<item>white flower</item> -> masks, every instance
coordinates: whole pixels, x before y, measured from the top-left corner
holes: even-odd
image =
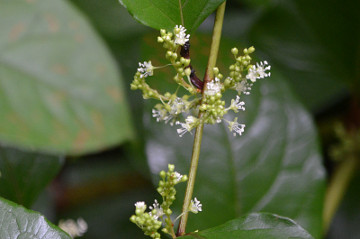
[[[221,89],[221,84],[219,79],[217,78],[214,79],[216,80],[207,83],[206,86],[206,88],[204,92],[207,95],[212,96],[218,93],[220,93]]]
[[[169,113],[164,109],[152,109],[152,116],[157,119],[155,120],[158,122],[162,120],[166,121],[166,123],[169,119],[169,116],[167,114]]]
[[[141,73],[140,78],[146,78],[147,76],[151,76],[153,75],[153,71],[154,67],[152,66],[151,61],[147,61],[149,62],[144,61],[144,63],[140,63],[139,61],[139,68],[136,70]]]
[[[177,115],[185,111],[186,108],[184,103],[182,99],[178,97],[173,100],[171,100],[165,105],[170,107],[166,108],[154,109],[152,109],[152,116],[157,119],[156,120],[157,122],[164,121],[167,123],[171,120],[177,117]],[[173,125],[173,121],[169,124]]]
[[[237,95],[235,100],[233,99],[232,99],[230,108],[232,108],[236,113],[238,110],[242,110],[244,111],[245,109],[244,104],[245,106],[245,102],[244,101],[240,101],[240,97]]]
[[[243,131],[244,133],[245,124],[240,124],[237,122],[237,118],[235,118],[234,121],[227,121],[229,125],[228,126],[228,127],[231,133],[232,131],[233,133],[233,135],[236,136],[236,134],[242,135]]]
[[[63,231],[67,232],[70,236],[74,238],[76,237],[80,237],[87,231],[88,227],[88,226],[85,220],[81,218],[78,218],[76,222],[72,219],[64,220],[60,220],[59,222],[59,226]]]
[[[263,78],[268,77],[272,74],[269,72],[267,73],[266,71],[271,69],[271,67],[272,66],[268,65],[267,61],[263,61],[265,62],[256,63],[256,66],[254,65],[250,68],[246,77],[248,79],[255,83],[256,79],[260,79]]]
[[[149,206],[149,209],[153,211],[154,210],[156,210],[156,212],[153,216],[151,211],[149,214],[152,216],[157,220],[158,218],[163,216],[164,214],[163,210],[157,201],[158,200],[155,200],[153,206]]]
[[[139,201],[135,203],[135,205],[136,209],[144,212],[146,210],[146,206],[145,202],[141,201]]]
[[[191,205],[190,203],[189,209],[190,211],[196,214],[200,211],[202,211],[202,205],[199,200],[197,200],[196,196],[193,201],[192,199],[191,201]]]
[[[175,172],[174,171],[174,176],[176,179],[175,178],[175,183],[177,183],[182,179],[183,175],[179,174],[181,173]]]
[[[181,138],[186,132],[190,132],[192,130],[198,119],[196,117],[192,116],[189,116],[185,119],[185,123],[177,122],[175,123],[182,126],[181,127],[183,128],[177,129],[177,132]]]
[[[190,35],[185,33],[186,31],[185,27],[184,27],[181,25],[176,25],[175,30],[174,28],[175,38],[175,44],[181,45],[181,46],[185,44],[185,43],[189,41],[189,39]]]
[[[242,81],[235,83],[234,89],[238,92],[239,96],[242,93],[246,95],[249,95],[250,93],[250,89],[251,91],[252,84],[248,83],[246,80],[242,80]]]
[[[178,97],[173,101],[171,100],[167,103],[170,105],[171,109],[170,114],[175,115],[182,113],[185,109],[185,105],[182,99]]]

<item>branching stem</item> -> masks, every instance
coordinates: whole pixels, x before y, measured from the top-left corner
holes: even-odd
[[[177,232],[177,236],[181,236],[185,234],[185,232],[188,216],[188,209],[190,205],[192,197],[195,181],[200,152],[201,143],[203,131],[203,123],[201,123],[196,129],[194,140],[192,156],[191,160],[191,164],[189,172],[189,177],[186,190],[185,195],[182,211],[183,211],[183,215],[180,220],[179,227]],[[215,20],[212,38],[212,42],[210,50],[209,58],[205,75],[204,80],[204,88],[206,88],[206,84],[214,79],[213,69],[216,65],[221,36],[224,15],[225,9],[226,1],[220,5],[217,10]],[[203,116],[201,112],[199,116],[200,122]]]

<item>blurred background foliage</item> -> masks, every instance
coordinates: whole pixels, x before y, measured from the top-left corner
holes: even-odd
[[[28,33],[29,43],[20,45],[8,44],[4,33],[0,39],[0,138],[2,145],[0,152],[0,196],[43,213],[50,221],[57,223],[59,219],[84,217],[90,228],[83,238],[143,238],[142,232],[128,220],[134,209],[133,203],[140,200],[150,203],[156,197],[155,190],[156,175],[169,161],[175,163],[181,173],[186,173],[191,152],[191,134],[184,139],[178,138],[174,128],[156,123],[150,116],[152,102],[145,102],[139,92],[130,92],[129,87],[139,61],[159,59],[163,52],[154,39],[158,31],[137,23],[117,0],[79,0],[59,1],[56,6],[44,3],[44,8],[57,14],[59,23],[47,15],[47,26],[42,26],[30,15],[38,10],[29,8],[16,12],[16,3],[6,13],[1,6],[7,1],[0,0],[0,19],[13,20],[20,15],[24,21],[37,26]],[[243,118],[249,125],[243,138],[230,141],[223,128],[208,129],[203,142],[203,160],[209,159],[211,163],[200,165],[198,191],[208,206],[202,214],[190,218],[190,229],[205,229],[253,210],[274,212],[295,219],[316,238],[321,238],[321,210],[325,188],[325,176],[321,161],[326,167],[327,182],[341,163],[332,161],[329,150],[338,140],[334,131],[334,122],[342,122],[347,130],[359,131],[360,125],[359,95],[360,91],[360,38],[359,1],[291,0],[229,0],[227,5],[224,22],[222,46],[218,66],[225,71],[231,56],[228,51],[235,45],[240,48],[255,45],[258,59],[266,59],[273,67],[272,77],[254,87],[254,91],[247,101],[247,110]],[[356,222],[360,221],[359,186],[359,173],[355,170],[354,176],[325,238],[360,238]],[[191,53],[199,76],[204,73],[208,43],[214,19],[212,14],[193,33]],[[267,181],[276,181],[281,176],[278,187],[269,199],[252,205],[268,188]],[[48,84],[56,88],[67,112],[46,110],[59,107],[48,90]],[[47,28],[54,31],[56,39],[50,46],[35,37],[44,33]],[[257,123],[261,120],[267,120],[260,136],[256,137]],[[155,80],[154,85],[161,89],[167,88],[167,80]],[[18,26],[11,36],[17,38],[27,26]],[[22,78],[40,79],[41,84],[23,83]],[[11,30],[4,20],[0,22],[0,32]],[[243,161],[230,160],[224,164],[219,163],[240,154]],[[219,147],[215,147],[214,137],[223,139]],[[36,89],[38,95],[28,95],[28,89]],[[162,71],[158,79],[166,79],[167,71]],[[78,23],[63,27],[65,21]],[[236,168],[235,173],[228,169],[229,164]],[[42,71],[44,64],[53,71]],[[78,44],[68,43],[72,36]],[[57,59],[64,51],[68,57]],[[218,216],[219,204],[224,212]],[[24,136],[24,132],[32,136],[32,140]],[[322,149],[318,148],[318,132]],[[227,179],[225,175],[233,174],[234,178]],[[10,62],[20,70],[9,67]],[[225,207],[235,201],[236,206]],[[225,189],[220,185],[228,185],[230,189]],[[314,128],[311,117],[317,122]],[[19,113],[9,117],[9,112]],[[254,174],[247,179],[249,171]],[[214,194],[224,189],[225,193]],[[59,60],[49,63],[48,59]],[[178,203],[182,201],[181,192]]]

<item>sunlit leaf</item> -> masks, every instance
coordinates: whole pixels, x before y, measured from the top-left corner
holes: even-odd
[[[127,105],[120,82],[121,78],[112,58],[101,40],[78,11],[65,1],[48,0],[26,1],[16,0],[12,1],[0,0],[0,52],[0,140],[9,144],[38,149],[76,154],[103,149],[120,143],[132,137],[132,132]]]
[[[60,229],[49,222],[40,214],[36,212],[26,209],[23,207],[2,198],[0,198],[0,238],[13,239],[17,238],[46,239],[71,239],[71,237],[65,233]]]
[[[195,233],[190,233],[189,235],[180,237],[184,239],[195,239],[199,238],[204,239],[228,239],[232,238],[261,239],[286,239],[290,238],[305,239],[313,239],[313,237],[300,226],[290,219],[271,214],[263,213],[253,213],[225,223],[219,226]]]
[[[179,0],[119,0],[122,5],[124,5],[133,17],[142,23],[156,29],[164,29],[171,30],[177,25],[182,25],[179,3]],[[196,0],[198,1],[181,0],[184,23],[185,27],[190,31],[194,31],[202,22],[225,0]]]

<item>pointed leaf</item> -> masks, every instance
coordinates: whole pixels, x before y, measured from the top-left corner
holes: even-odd
[[[324,172],[318,147],[315,129],[309,115],[293,96],[281,75],[272,67],[272,78],[260,80],[254,84],[251,95],[241,97],[246,103],[246,111],[238,114],[239,121],[246,124],[244,135],[235,137],[229,132],[225,124],[206,126],[204,132],[198,170],[194,192],[194,196],[203,202],[204,211],[195,216],[189,216],[189,230],[202,229],[217,225],[235,217],[251,212],[266,211],[293,218],[313,235],[318,238],[321,234],[322,214],[322,206],[324,191]],[[146,149],[151,170],[156,175],[170,163],[174,164],[179,172],[187,173],[190,163],[193,135],[187,134],[182,139],[178,137],[175,127],[158,123],[150,116],[152,101],[146,110],[145,122],[148,132]],[[208,38],[192,38],[191,54],[194,58],[193,65],[197,71],[204,62],[196,62],[206,50]],[[220,55],[219,64],[220,72],[232,63],[230,49],[236,44],[223,41],[222,47],[219,51]],[[162,88],[166,88],[166,78],[162,79],[160,74],[155,74],[150,84],[161,83]],[[154,47],[149,47],[146,53],[149,60],[160,59]],[[178,204],[182,203],[183,194],[179,193]],[[182,206],[178,205],[178,213]],[[179,192],[184,190],[180,187]]]
[[[212,228],[196,233],[191,233],[187,236],[179,237],[185,239],[197,238],[206,239],[228,239],[232,238],[261,239],[286,239],[290,238],[307,239],[313,239],[313,237],[300,226],[291,219],[272,214],[264,213],[253,213],[227,222],[222,225]]]
[[[0,238],[13,239],[19,238],[44,239],[70,239],[72,238],[60,229],[46,220],[42,215],[36,212],[26,209],[25,208],[7,200],[0,198]]]
[[[0,195],[19,204],[30,207],[50,181],[55,177],[61,168],[64,162],[64,158],[42,154],[34,152],[27,152],[10,148],[0,148],[0,170],[1,174],[0,183]]]
[[[177,25],[182,25],[179,4],[179,0],[119,0],[122,5],[133,15],[133,17],[145,25],[147,25],[156,29],[164,29],[171,30]],[[185,28],[186,27],[190,32],[195,30],[202,22],[225,0],[199,0],[195,1],[181,0]]]
[[[121,79],[113,60],[103,43],[81,14],[72,7],[67,1],[46,0],[30,1],[12,1],[0,0],[0,52],[0,140],[9,144],[49,151],[64,152],[72,154],[77,154],[106,148],[122,142],[130,138],[132,134],[132,128],[129,122],[129,114],[126,101],[119,81]]]

